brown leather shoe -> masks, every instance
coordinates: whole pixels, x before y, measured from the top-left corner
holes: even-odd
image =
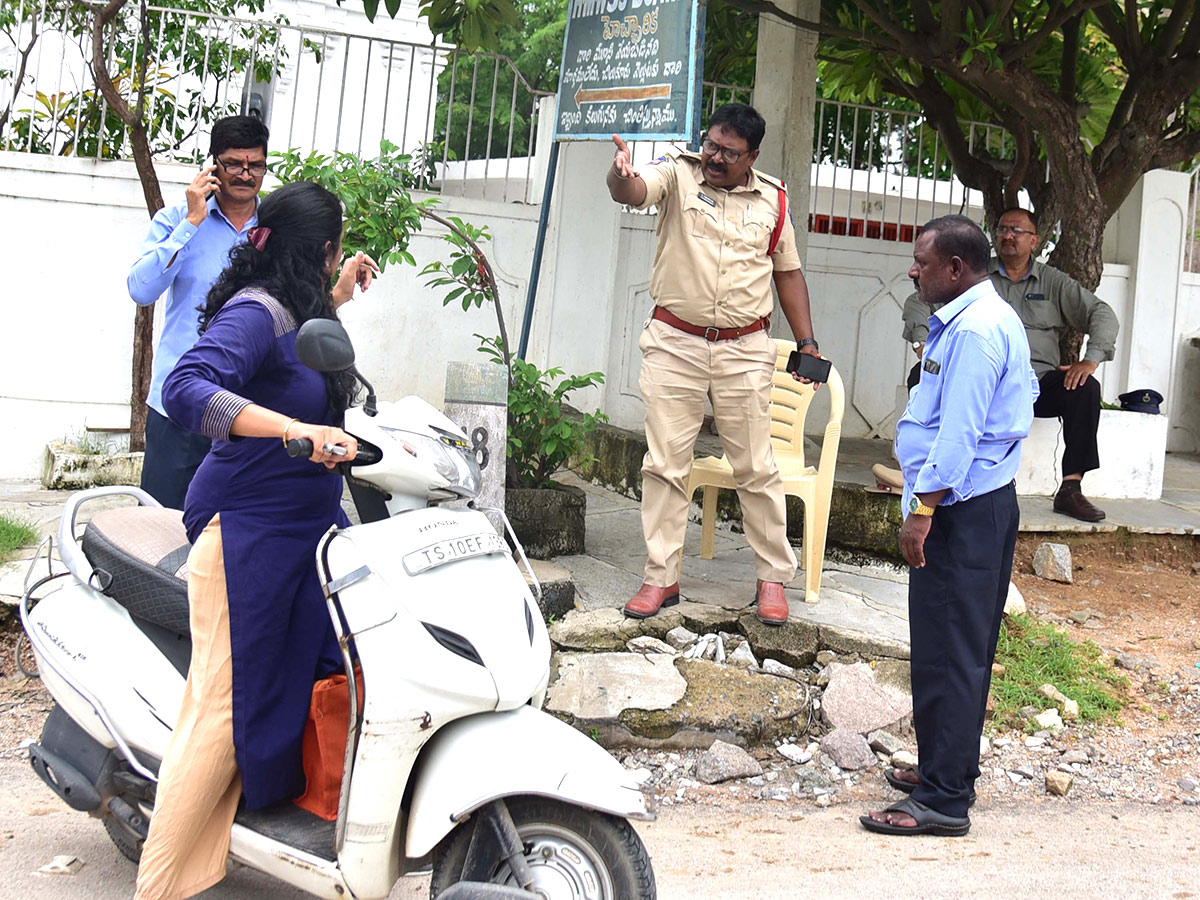
[[[789,614],[789,608],[782,583],[758,581],[756,597],[757,601],[757,609],[756,616],[763,624],[779,626],[787,622]]]
[[[655,615],[662,607],[676,605],[679,600],[679,586],[677,582],[667,587],[659,587],[644,583],[641,587],[624,607],[624,615],[632,618],[643,619]]]
[[[1106,515],[1104,511],[1092,504],[1082,493],[1080,481],[1076,480],[1071,480],[1063,482],[1054,498],[1053,505],[1054,511],[1086,522],[1098,522],[1105,519]]]

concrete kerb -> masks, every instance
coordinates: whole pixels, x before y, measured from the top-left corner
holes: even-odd
[[[899,559],[897,535],[903,517],[899,496],[865,492],[861,485],[835,482],[831,502],[828,541],[832,544],[881,557]],[[608,490],[641,501],[639,472],[647,447],[644,434],[604,424],[589,436],[587,450],[590,458],[578,461],[573,470],[582,478]],[[719,490],[717,504],[717,520],[740,523],[740,510],[735,491]],[[788,537],[795,542],[802,541],[804,506],[796,497],[787,497]]]

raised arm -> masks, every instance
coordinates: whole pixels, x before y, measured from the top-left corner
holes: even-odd
[[[647,195],[647,187],[643,179],[633,168],[630,151],[626,143],[619,135],[613,134],[612,138],[616,147],[613,163],[606,175],[606,183],[614,201],[631,206],[642,206]]]

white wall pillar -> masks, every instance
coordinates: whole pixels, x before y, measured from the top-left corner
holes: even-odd
[[[612,162],[614,147],[610,142],[562,142],[560,153],[528,355],[529,360],[543,368],[560,366],[569,374],[583,374],[594,371],[607,372],[609,340],[613,332],[612,313],[614,275],[619,264],[617,255],[622,207],[611,199],[604,178]],[[574,393],[568,401],[578,408],[591,410],[602,403],[602,388]]]
[[[786,181],[802,260],[806,257],[810,175],[813,150],[813,131],[817,70],[815,54],[817,42],[816,35],[762,14],[759,19],[754,98],[754,105],[766,120],[767,130],[756,167],[767,173],[781,177]],[[820,0],[779,0],[779,6],[786,11],[810,20],[819,19]]]
[[[1150,387],[1167,397],[1163,412],[1180,421],[1195,415],[1188,397],[1174,396],[1179,355],[1178,313],[1181,300],[1180,277],[1182,271],[1190,179],[1188,173],[1154,170],[1145,174],[1118,212],[1115,248],[1121,262],[1131,265],[1130,301],[1121,324],[1120,346],[1128,349],[1121,391]],[[1169,449],[1176,449],[1176,441],[1170,441]]]

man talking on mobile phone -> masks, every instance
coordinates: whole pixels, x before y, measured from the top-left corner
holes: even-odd
[[[162,384],[182,354],[197,341],[198,311],[214,281],[229,262],[229,252],[256,223],[258,197],[266,171],[268,128],[253,116],[235,116],[218,120],[212,127],[209,162],[185,189],[185,203],[162,208],[155,216],[127,280],[129,295],[139,305],[150,305],[165,293],[164,324],[155,349],[147,406],[146,440],[141,487],[165,506],[181,510],[191,478],[210,447],[209,438],[177,427],[164,413],[161,396]]]
[[[646,410],[647,451],[643,464],[642,521],[648,556],[643,585],[624,607],[625,616],[644,619],[679,600],[678,580],[689,504],[686,487],[707,396],[711,401],[717,429],[735,478],[746,536],[755,554],[757,618],[767,625],[783,625],[790,614],[783,586],[796,575],[796,559],[787,538],[784,490],[771,447],[769,401],[778,348],[769,335],[773,282],[801,354],[820,356],[812,327],[808,295],[782,183],[753,169],[766,126],[758,112],[744,104],[729,104],[714,110],[699,153],[677,153],[635,170],[626,143],[615,134],[616,153],[605,180],[614,201],[644,209],[658,207],[658,244],[649,291],[655,303],[638,343],[643,356],[639,386]]]

